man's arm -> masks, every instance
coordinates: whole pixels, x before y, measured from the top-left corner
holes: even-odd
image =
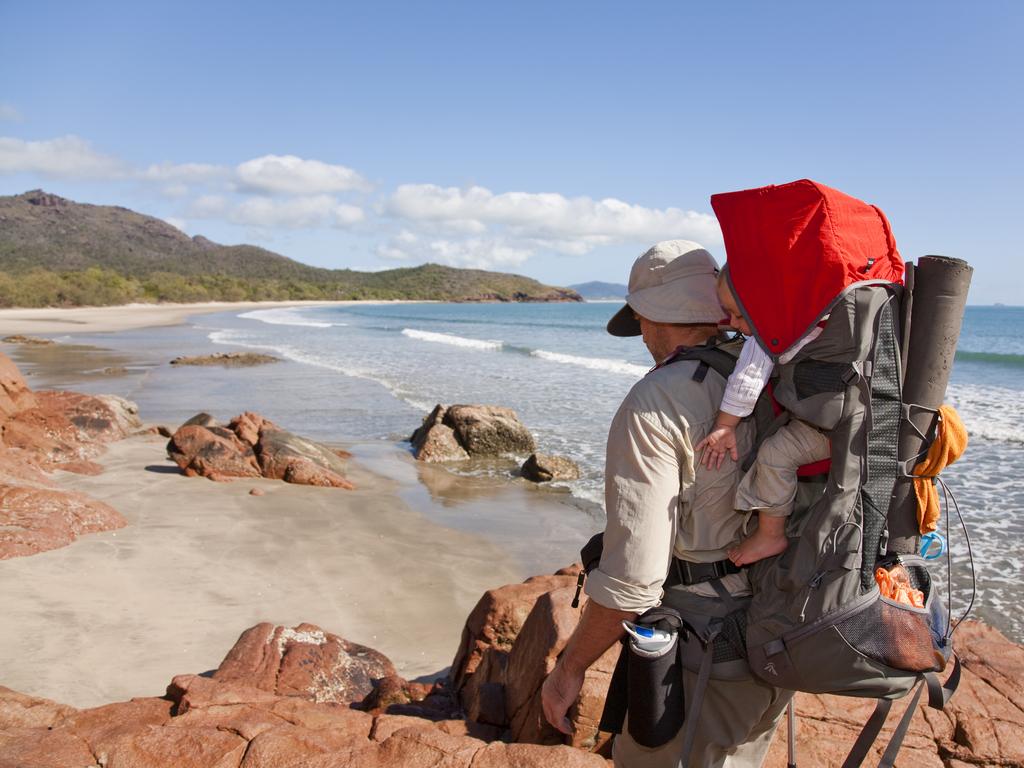
[[[621,621],[635,619],[638,614],[607,608],[590,599],[585,606],[580,620],[554,669],[544,682],[542,689],[542,705],[544,714],[549,723],[565,734],[572,734],[572,729],[567,713],[578,697],[582,687],[586,670],[610,647],[621,638],[624,632]]]

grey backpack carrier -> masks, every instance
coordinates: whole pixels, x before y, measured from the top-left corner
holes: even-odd
[[[932,371],[927,403],[905,403],[904,373],[911,334],[913,267],[909,264],[907,286],[866,281],[852,286],[821,312],[828,317],[819,336],[788,362],[777,366],[772,395],[783,410],[773,419],[769,394],[763,395],[754,413],[759,443],[790,418],[798,418],[823,431],[831,441],[831,465],[821,474],[801,478],[794,510],[787,522],[788,547],[781,555],[756,562],[747,569],[753,598],[736,600],[720,589],[725,613],[694,626],[678,618],[666,623],[663,609],[654,609],[637,620],[679,631],[679,663],[697,673],[696,689],[690,695],[690,712],[684,713],[683,766],[687,763],[707,679],[730,679],[740,667],[780,689],[878,699],[876,708],[842,766],[861,766],[885,723],[892,701],[917,691],[884,752],[880,766],[892,766],[923,690],[927,690],[929,707],[943,708],[959,682],[959,664],[952,652],[953,623],[931,570],[917,553],[920,546],[913,493],[906,497],[912,469],[929,445],[937,407],[945,394],[946,379],[936,382]],[[962,278],[964,263],[943,258],[928,264],[926,273],[939,276],[922,287],[927,299],[918,298],[922,328],[930,331],[944,322],[956,325],[951,344],[955,348],[970,269],[947,306],[930,294],[950,287],[942,282],[953,268]],[[913,588],[924,593],[923,609],[883,598],[875,581],[875,569],[903,565]],[[618,732],[622,722],[628,663],[620,660],[601,727]],[[736,361],[720,347],[684,351],[676,359],[696,359],[725,377]],[[592,543],[584,552],[584,564],[597,565]],[[953,668],[944,685],[937,676],[949,665]]]
[[[774,396],[790,417],[801,419],[824,431],[831,441],[831,464],[826,478],[800,484],[801,499],[788,522],[789,547],[781,555],[754,563],[748,571],[754,597],[744,613],[747,655],[751,671],[774,686],[791,690],[879,699],[876,709],[843,766],[860,766],[881,730],[892,701],[918,690],[889,744],[879,765],[892,766],[922,691],[928,689],[928,705],[942,709],[959,682],[959,662],[953,657],[953,670],[944,686],[937,677],[951,659],[953,625],[933,575],[918,553],[915,504],[908,505],[898,490],[910,481],[910,471],[920,457],[899,455],[901,428],[910,429],[909,413],[921,404],[904,404],[901,348],[911,313],[901,311],[904,289],[894,285],[861,285],[850,288],[832,307],[822,333],[779,370]],[[917,608],[882,597],[875,580],[876,568],[903,565],[912,587],[924,593],[924,608]]]

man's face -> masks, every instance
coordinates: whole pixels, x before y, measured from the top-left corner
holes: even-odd
[[[752,335],[752,330],[749,324],[742,315],[739,309],[738,304],[727,284],[724,280],[720,280],[717,287],[718,298],[722,307],[729,316],[729,324],[743,334],[748,336]]]

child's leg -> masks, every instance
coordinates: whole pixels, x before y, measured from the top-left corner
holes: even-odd
[[[779,554],[785,550],[788,545],[788,541],[785,535],[785,527],[787,518],[783,516],[770,516],[761,511],[758,518],[758,526],[754,533],[744,540],[737,546],[727,551],[727,555],[735,565],[741,566],[768,557]]]
[[[800,466],[827,458],[830,453],[829,441],[822,432],[795,418],[762,443],[755,462],[738,487],[735,507],[740,510],[759,511],[758,530],[740,545],[727,553],[738,566],[782,552],[788,546],[784,531],[786,519],[792,510],[797,488],[797,470]]]

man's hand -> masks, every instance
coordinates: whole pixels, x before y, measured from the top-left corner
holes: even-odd
[[[584,678],[583,674],[575,675],[567,671],[566,665],[559,663],[543,683],[541,694],[543,713],[548,722],[559,731],[567,735],[572,735],[573,729],[567,714],[569,709],[576,701],[582,688]]]
[[[541,693],[543,714],[551,725],[564,734],[571,735],[573,731],[567,713],[578,698],[583,685],[586,670],[610,647],[624,635],[622,620],[633,621],[638,614],[604,607],[593,600],[589,600],[584,607],[580,621],[569,640],[558,662],[543,684]]]
[[[738,461],[738,451],[736,441],[735,428],[728,425],[716,424],[713,430],[695,446],[695,452],[699,457],[697,463],[704,464],[707,469],[716,469],[720,468],[727,452],[734,461]]]

